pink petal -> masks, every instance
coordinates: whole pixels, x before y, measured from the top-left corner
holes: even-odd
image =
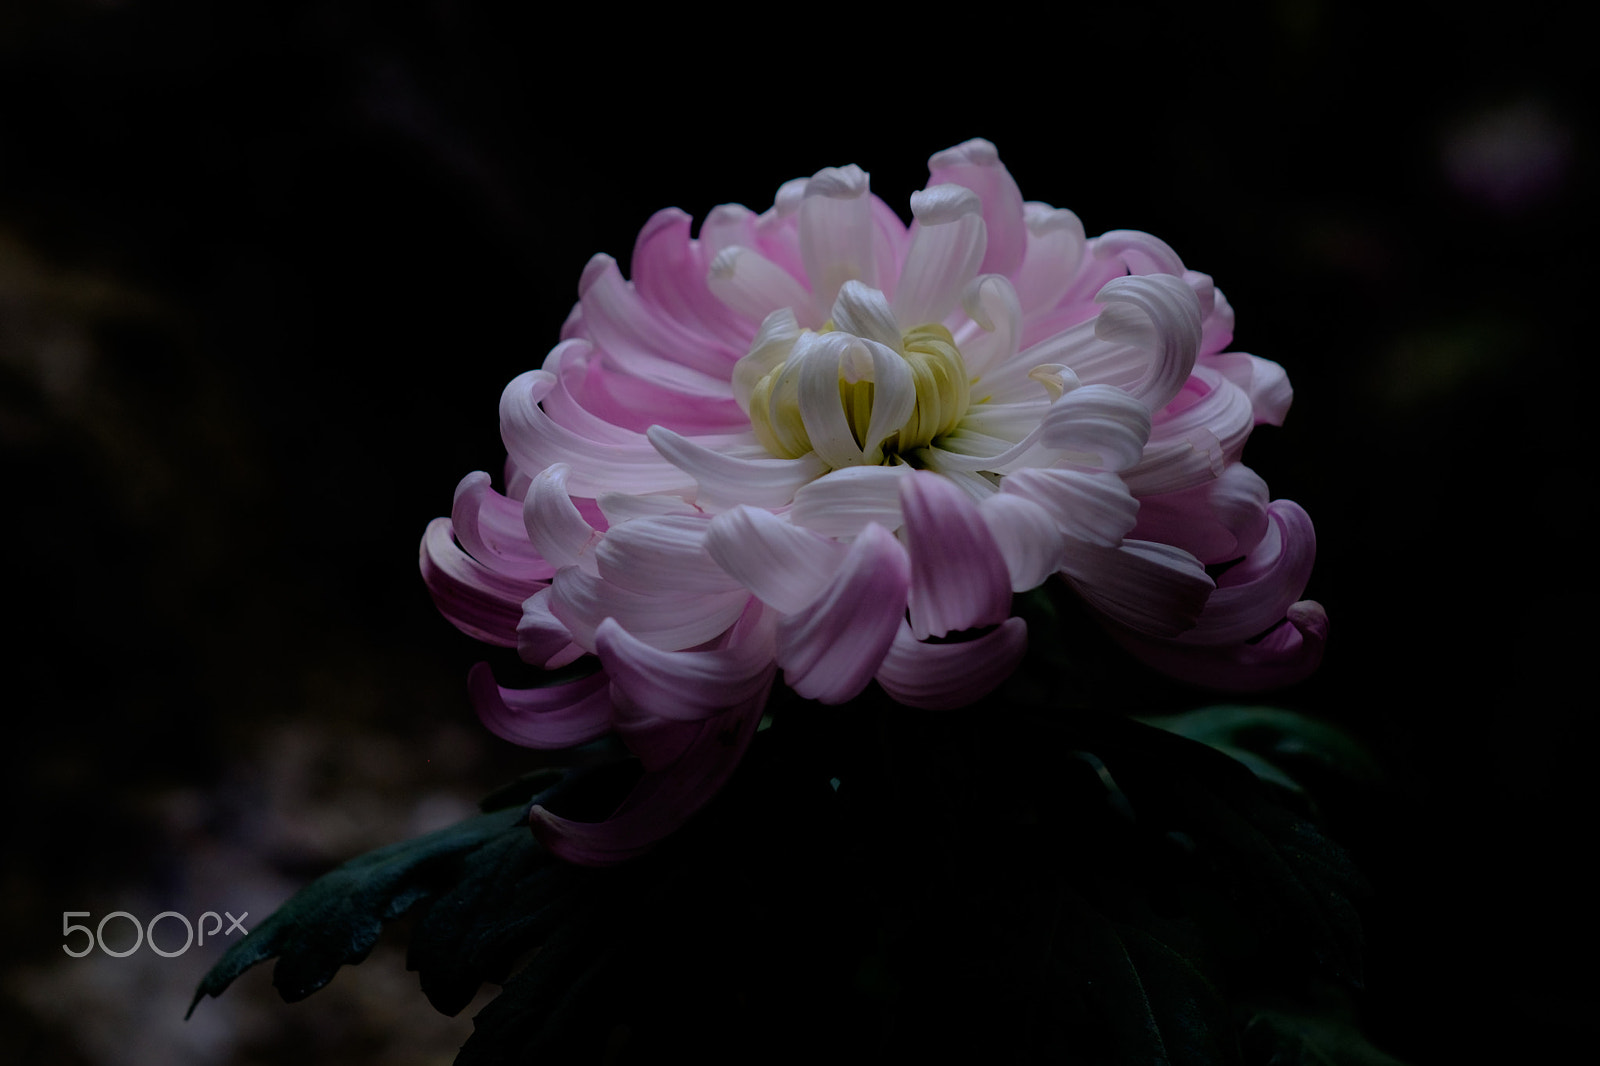
[[[550,589],[544,588],[525,601],[522,607],[522,615],[516,629],[518,654],[522,660],[532,665],[547,669],[555,669],[574,661],[585,654],[585,650],[573,642],[571,631],[549,611]]]
[[[706,718],[756,698],[768,689],[775,674],[771,622],[743,640],[720,649],[668,652],[649,646],[626,632],[614,619],[607,619],[596,632],[597,652],[611,679],[619,709],[644,712],[657,718],[686,721]]]
[[[987,695],[1013,673],[1027,649],[1026,622],[1013,616],[988,633],[969,641],[935,644],[917,642],[909,625],[902,623],[875,679],[893,699],[905,705],[936,710],[961,708]]]
[[[471,637],[497,646],[512,647],[517,645],[516,629],[521,617],[521,602],[547,585],[545,581],[511,577],[492,570],[471,557],[455,543],[450,519],[438,518],[429,523],[420,545],[419,562],[422,577],[437,607],[453,625]]]
[[[680,737],[682,753],[674,762],[646,772],[611,817],[599,822],[581,822],[555,815],[541,806],[534,806],[529,815],[533,832],[555,856],[580,865],[609,866],[642,855],[677,830],[718,793],[739,764],[759,724],[766,697],[765,690],[758,697],[713,719],[656,727]]]
[[[512,743],[536,749],[557,749],[583,744],[602,736],[611,729],[613,707],[606,673],[600,672],[569,683],[525,690],[506,689],[498,685],[487,663],[478,663],[469,674],[469,692],[480,719],[492,733]]]
[[[1136,523],[1138,504],[1118,475],[1107,472],[1093,472],[1062,468],[1047,469],[1027,468],[1008,475],[1001,485],[1001,493],[1018,495],[1039,505],[1049,514],[1063,534],[1081,542],[1113,549]]]
[[[976,194],[982,205],[982,217],[988,236],[980,271],[1009,276],[1017,272],[1026,250],[1028,233],[1024,218],[1022,197],[1015,181],[1004,166],[994,145],[984,139],[974,139],[936,154],[929,159],[929,187],[947,183],[965,187]]]
[[[1006,564],[1014,593],[1028,591],[1043,583],[1058,568],[1064,548],[1063,538],[1058,526],[1045,508],[1020,496],[1001,492],[992,495],[980,505],[980,511]]]
[[[1143,497],[1133,535],[1139,539],[1164,542],[1186,550],[1207,565],[1238,559],[1255,547],[1267,530],[1268,485],[1260,477],[1243,464],[1234,463],[1217,479],[1183,491]]]
[[[580,279],[579,292],[586,332],[597,348],[606,352],[618,368],[640,377],[653,377],[672,383],[676,389],[694,395],[718,396],[726,385],[727,370],[744,352],[731,344],[721,344],[699,333],[641,299],[634,286],[623,278],[614,259],[602,253],[591,258]],[[696,273],[703,278],[703,266]]]
[[[1324,652],[1328,630],[1327,612],[1315,601],[1303,600],[1290,605],[1283,621],[1258,640],[1219,646],[1201,646],[1143,638],[1124,632],[1114,632],[1121,643],[1145,662],[1175,677],[1205,687],[1228,691],[1251,692],[1281,687],[1303,680],[1318,668]]]
[[[736,315],[707,287],[708,266],[715,253],[690,237],[692,218],[676,207],[660,210],[645,224],[636,241],[631,260],[632,281],[637,292],[647,304],[671,320],[687,325],[710,344],[738,357],[745,351],[754,332],[752,324]]]
[[[1288,607],[1302,596],[1314,563],[1316,548],[1315,530],[1307,513],[1291,500],[1277,500],[1268,506],[1269,525],[1265,534],[1245,559],[1223,573],[1196,626],[1182,637],[1186,643],[1213,645],[1233,644],[1258,635],[1284,618]]]
[[[998,624],[1011,614],[1011,580],[1002,556],[978,508],[966,492],[941,475],[919,471],[901,482],[901,502],[905,521],[904,534],[910,561],[909,613],[911,630],[917,640],[963,630]]]
[[[1215,585],[1195,558],[1180,549],[1156,542],[1125,540],[1119,547],[1111,548],[1068,542],[1061,569],[1084,600],[1110,619],[1137,632],[1171,638],[1193,627]]]
[[[613,617],[635,636],[657,647],[671,651],[692,648],[720,635],[739,618],[750,597],[742,587],[722,587],[702,593],[675,591],[652,593],[621,588],[572,567],[559,571],[552,583],[548,609],[571,631],[573,642],[589,651],[595,650],[595,630],[608,617]]]
[[[1256,424],[1282,425],[1293,399],[1293,390],[1281,365],[1256,356],[1235,352],[1210,357],[1205,360],[1205,365],[1212,367],[1245,392],[1249,397]]]
[[[860,693],[878,669],[905,614],[910,578],[910,561],[898,541],[881,526],[869,525],[851,546],[840,568],[819,598],[801,612],[782,618],[777,627],[778,664],[785,670],[786,683],[803,697],[831,704],[841,703]]]
[[[549,580],[556,567],[539,553],[529,540],[522,519],[523,505],[494,491],[488,474],[480,471],[468,475],[458,484],[452,509],[452,531],[462,547],[479,562],[510,577],[535,580]]]

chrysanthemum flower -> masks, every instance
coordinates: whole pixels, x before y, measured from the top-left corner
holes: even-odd
[[[565,747],[617,730],[646,767],[640,786],[609,821],[589,826],[536,811],[536,828],[557,851],[584,862],[618,860],[650,846],[718,789],[747,745],[777,672],[801,697],[839,704],[875,682],[904,705],[952,709],[980,699],[1013,672],[1029,637],[1011,599],[1059,573],[1132,650],[1166,670],[1213,686],[1256,687],[1293,680],[1316,665],[1326,625],[1320,606],[1301,600],[1315,550],[1311,523],[1299,506],[1277,500],[1238,457],[1254,424],[1281,422],[1292,396],[1281,367],[1251,355],[1227,352],[1234,315],[1219,291],[1153,235],[1121,230],[1089,240],[1073,212],[1024,201],[993,146],[977,139],[933,156],[929,186],[911,197],[911,227],[873,194],[859,167],[830,168],[784,185],[765,214],[731,204],[713,210],[694,239],[688,215],[661,210],[639,234],[628,282],[608,255],[590,260],[559,346],[504,390],[499,418],[509,456],[504,494],[481,472],[461,481],[451,517],[431,524],[422,544],[422,572],[441,610],[462,630],[547,669],[595,655],[599,670],[575,682],[528,691],[504,690],[482,666],[471,682],[481,717],[500,736],[533,747]],[[1233,562],[1214,583],[1205,567]]]

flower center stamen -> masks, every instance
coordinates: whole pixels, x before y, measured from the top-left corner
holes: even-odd
[[[911,460],[914,452],[955,429],[970,405],[970,382],[963,358],[948,329],[936,322],[905,330],[893,351],[905,364],[915,396],[909,413],[897,428],[889,430],[874,447],[869,447],[870,429],[880,386],[873,380],[871,358],[841,359],[838,372],[838,398],[845,422],[866,463],[885,464]],[[761,376],[752,389],[749,405],[752,426],[759,441],[771,454],[792,460],[813,451],[812,431],[801,410],[796,374],[791,360],[785,359]],[[831,321],[820,332],[833,332]]]

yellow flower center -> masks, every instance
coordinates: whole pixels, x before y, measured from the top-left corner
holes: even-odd
[[[912,453],[955,429],[970,404],[970,381],[961,355],[949,331],[942,324],[932,323],[906,330],[896,351],[910,370],[916,400],[910,414],[898,429],[888,433],[867,460],[888,465],[899,459],[909,461]],[[749,407],[753,429],[759,441],[772,455],[787,459],[798,458],[814,450],[791,378],[783,379],[787,364],[781,362],[761,377],[752,390]],[[838,380],[839,400],[846,422],[858,447],[865,447],[874,408],[876,386],[861,367],[841,366]],[[831,321],[821,331],[830,332],[834,327]]]

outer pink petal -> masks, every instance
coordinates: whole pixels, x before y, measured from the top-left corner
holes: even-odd
[[[721,649],[671,652],[655,649],[627,633],[615,620],[607,619],[596,632],[597,650],[602,663],[611,679],[619,709],[642,712],[656,718],[685,721],[704,719],[735,706],[745,704],[767,690],[775,674],[772,628],[769,622],[750,635]]]
[[[1309,580],[1316,553],[1315,531],[1309,515],[1293,501],[1277,500],[1268,506],[1269,525],[1266,534],[1244,560],[1223,573],[1196,626],[1182,637],[1186,643],[1213,645],[1233,644],[1258,635],[1283,619],[1289,606],[1300,599]]]
[[[1258,640],[1221,646],[1202,646],[1143,638],[1127,632],[1115,632],[1116,637],[1134,654],[1151,665],[1175,677],[1205,687],[1229,691],[1252,692],[1285,686],[1301,681],[1315,671],[1321,661],[1329,631],[1326,611],[1316,601],[1302,600],[1289,606],[1284,620]]]
[[[821,596],[804,610],[779,621],[777,663],[784,668],[787,684],[803,697],[831,704],[841,703],[860,693],[878,669],[904,616],[910,582],[910,560],[898,541],[881,526],[870,524],[852,544],[839,570]]]
[[[631,261],[631,270],[634,287],[646,303],[671,319],[687,325],[710,341],[710,346],[732,354],[734,359],[743,354],[754,334],[754,324],[735,315],[706,285],[710,262],[715,253],[704,247],[704,242],[690,239],[692,217],[675,207],[660,210],[645,224],[636,241]]]
[[[556,567],[545,559],[529,541],[522,519],[523,505],[494,491],[488,473],[479,471],[466,476],[458,485],[452,509],[452,530],[464,549],[478,561],[510,577],[548,581]]]
[[[1244,353],[1235,352],[1209,357],[1204,361],[1249,395],[1256,424],[1282,425],[1293,399],[1293,390],[1282,366],[1272,361]]]
[[[556,856],[581,865],[601,866],[619,863],[649,851],[654,845],[677,830],[721,789],[742,758],[759,723],[767,694],[765,690],[747,703],[709,720],[660,726],[654,731],[672,734],[673,746],[682,751],[673,762],[646,772],[614,814],[599,823],[580,822],[558,816],[537,805],[529,813],[533,832]]]
[[[526,690],[507,689],[498,685],[487,663],[478,663],[469,674],[469,693],[480,719],[489,730],[503,739],[522,746],[539,749],[557,749],[582,744],[602,736],[611,729],[613,710],[608,679],[603,671],[566,684]]]
[[[1027,649],[1027,623],[1014,616],[982,636],[969,641],[938,644],[917,642],[909,626],[903,622],[875,678],[890,696],[904,705],[932,709],[951,709],[965,706],[987,695],[1014,671]]]
[[[445,617],[467,635],[497,646],[514,647],[517,643],[516,629],[522,615],[521,602],[547,585],[544,581],[510,577],[490,569],[471,557],[454,542],[450,518],[438,518],[429,523],[420,545],[419,562],[422,577],[437,607]]]
[[[1069,542],[1061,569],[1084,600],[1110,619],[1139,632],[1162,637],[1173,637],[1193,627],[1214,587],[1213,582],[1196,559],[1180,549],[1154,542],[1125,540],[1120,547],[1108,548]]]
[[[1234,463],[1217,479],[1185,491],[1141,497],[1138,521],[1132,535],[1140,539],[1163,542],[1186,550],[1208,565],[1238,559],[1255,547],[1267,530],[1268,485],[1245,465]]]
[[[706,548],[722,569],[764,602],[781,611],[793,614],[817,599],[841,563],[847,549],[838,542],[785,521],[763,509],[739,506],[713,519],[706,540]]]
[[[936,154],[929,159],[929,187],[947,183],[966,187],[976,193],[982,203],[982,216],[988,236],[987,245],[980,268],[982,272],[1009,276],[1017,272],[1027,248],[1028,233],[1024,218],[1022,196],[1015,181],[1004,166],[994,145],[984,139],[974,139]]]
[[[904,534],[911,565],[909,612],[911,630],[917,640],[963,630],[998,624],[1011,614],[1011,581],[1004,559],[978,508],[966,492],[941,475],[919,471],[901,482],[901,500],[905,523]]]
[[[522,616],[516,629],[518,654],[523,661],[542,668],[554,669],[574,661],[585,654],[585,650],[573,642],[571,631],[549,611],[550,588],[539,591],[523,603]]]

